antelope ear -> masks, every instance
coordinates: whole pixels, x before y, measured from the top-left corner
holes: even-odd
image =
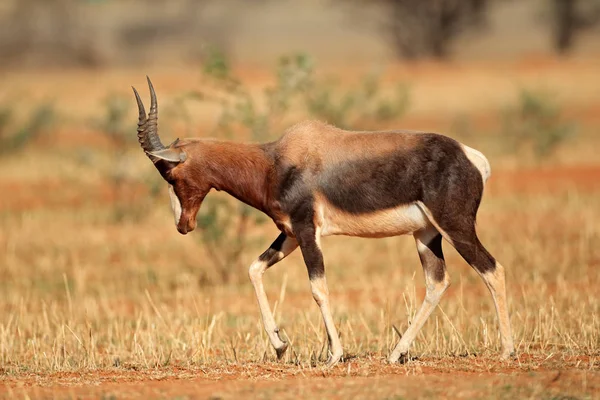
[[[170,147],[165,149],[154,151],[148,152],[148,154],[157,158],[171,162],[180,163],[185,161],[187,157],[186,153],[180,148],[174,148]]]

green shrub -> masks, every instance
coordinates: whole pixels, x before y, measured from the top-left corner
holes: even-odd
[[[532,153],[538,160],[554,153],[558,147],[574,136],[576,128],[572,122],[566,121],[558,104],[552,100],[552,96],[546,93],[527,90],[522,90],[519,94],[518,101],[516,105],[503,111],[503,136],[507,138],[513,151]]]
[[[37,105],[26,115],[22,121],[18,120],[14,114],[14,103],[0,104],[0,154],[12,154],[22,149],[29,143],[46,131],[55,119],[56,115],[54,107],[51,103],[41,103]]]
[[[234,75],[228,62],[222,54],[213,50],[208,56],[203,69],[203,86],[208,88],[201,91],[191,91],[178,101],[182,103],[190,100],[206,103],[217,104],[221,109],[215,132],[215,136],[232,137],[234,132],[244,131],[249,132],[252,140],[261,141],[275,138],[288,126],[300,117],[319,119],[343,128],[353,129],[361,128],[402,117],[409,108],[409,92],[406,85],[397,84],[387,96],[381,89],[381,80],[379,74],[371,74],[364,76],[356,87],[344,88],[333,78],[318,78],[315,72],[315,64],[311,57],[301,54],[281,57],[274,72],[275,84],[264,89],[261,96],[253,96],[249,88],[243,85],[238,77]]]

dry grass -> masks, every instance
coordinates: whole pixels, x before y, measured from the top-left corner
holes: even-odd
[[[451,248],[445,245],[452,285],[411,349],[415,360],[404,366],[385,366],[382,362],[396,341],[393,325],[404,331],[425,295],[422,273],[412,238],[367,239],[327,238],[323,244],[335,318],[341,334],[347,361],[329,372],[321,367],[326,355],[326,336],[318,309],[311,297],[305,268],[298,251],[265,275],[268,295],[276,310],[276,317],[291,345],[282,363],[277,363],[261,325],[251,285],[245,281],[246,269],[237,266],[241,284],[205,285],[212,267],[195,235],[179,236],[174,228],[165,192],[155,201],[146,197],[143,189],[134,189],[124,197],[133,217],[117,223],[113,218],[115,195],[97,166],[109,163],[107,146],[99,146],[97,163],[83,164],[73,154],[86,147],[66,140],[49,153],[38,143],[21,156],[3,159],[0,180],[0,383],[18,395],[18,383],[43,385],[106,382],[113,380],[186,379],[196,375],[212,379],[239,378],[257,380],[326,376],[337,377],[458,372],[484,374],[522,374],[528,371],[573,370],[589,371],[589,378],[569,374],[578,388],[573,393],[586,396],[596,379],[600,365],[600,304],[596,296],[600,281],[600,193],[598,164],[560,174],[561,166],[553,170],[533,169],[522,175],[495,169],[478,218],[479,232],[484,245],[507,267],[510,308],[518,359],[503,364],[496,359],[501,346],[491,299],[481,280]],[[253,229],[259,243],[243,255],[247,265],[276,238],[276,228],[269,225]],[[151,167],[136,149],[131,149],[132,176],[142,179]],[[600,145],[585,135],[562,150],[565,159],[575,159],[579,148]],[[548,386],[532,386],[525,392],[506,391],[507,397],[533,397],[554,393]],[[491,164],[515,164],[511,156],[495,155]],[[275,397],[282,389],[274,386],[268,397]],[[490,148],[494,143],[478,138]],[[506,378],[495,385],[508,385]]]
[[[2,217],[4,262],[2,273],[2,318],[0,328],[0,362],[6,377],[33,371],[41,373],[115,367],[152,368],[170,365],[192,367],[224,362],[255,362],[274,357],[260,323],[250,284],[208,287],[200,283],[201,270],[210,268],[195,238],[180,238],[173,228],[166,204],[159,205],[141,221],[118,224],[109,222],[110,204],[93,201],[88,205],[5,213]],[[517,350],[520,354],[591,357],[582,367],[594,367],[600,339],[599,305],[594,290],[598,287],[600,200],[596,193],[580,193],[574,189],[562,192],[487,196],[480,213],[479,230],[483,241],[508,268],[509,291]],[[422,273],[411,237],[376,240],[329,238],[324,241],[328,275],[336,318],[348,356],[384,358],[395,341],[392,325],[405,329],[423,297]],[[483,284],[472,270],[446,245],[453,285],[414,345],[413,354],[425,359],[463,355],[494,355],[500,348],[493,307]],[[292,345],[284,360],[307,368],[326,356],[325,335],[317,308],[313,303],[299,252],[266,274],[267,287],[279,321]],[[277,233],[270,226],[255,233],[264,237],[264,248]],[[256,247],[244,257],[248,265],[263,248]]]

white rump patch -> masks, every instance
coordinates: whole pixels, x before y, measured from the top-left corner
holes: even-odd
[[[481,152],[463,144],[462,146],[467,157],[480,172],[484,183],[488,180],[491,175],[491,168],[489,162],[485,156]]]
[[[177,196],[172,185],[169,185],[169,194],[171,207],[174,214],[175,224],[178,225],[181,217],[182,209],[180,201]]]

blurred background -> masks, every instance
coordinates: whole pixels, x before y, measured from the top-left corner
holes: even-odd
[[[3,67],[105,67],[151,65],[171,66],[200,62],[205,56],[207,46],[216,47],[233,60],[258,65],[271,65],[281,54],[300,51],[308,52],[323,63],[345,64],[390,62],[398,59],[449,58],[494,59],[555,53],[580,55],[600,52],[598,44],[600,6],[597,0],[434,0],[430,1],[396,0],[360,1],[310,0],[299,3],[289,0],[278,1],[258,0],[247,1],[225,0],[121,0],[4,0],[0,6],[0,53]]]
[[[159,97],[161,137],[168,143],[180,136],[259,141],[274,140],[290,125],[305,118],[317,118],[348,129],[419,129],[444,133],[486,153],[493,169],[478,221],[483,241],[508,270],[516,336],[521,351],[570,351],[574,355],[598,352],[598,305],[591,288],[598,284],[600,195],[600,0],[219,0],[1,0],[0,5],[0,311],[0,363],[15,373],[24,365],[41,371],[129,364],[145,366],[178,360],[205,362],[227,359],[260,359],[267,349],[245,269],[277,236],[276,227],[260,215],[220,193],[209,195],[199,215],[199,230],[183,238],[176,232],[168,204],[167,187],[136,144],[136,108],[130,86],[134,84],[147,100],[145,75],[151,76]],[[418,258],[411,238],[368,240],[337,238],[325,241],[334,308],[351,351],[385,354],[393,342],[391,322],[405,328],[424,294]],[[450,274],[461,290],[448,292],[444,319],[427,326],[423,335],[440,338],[435,345],[422,341],[415,349],[426,354],[477,352],[498,348],[493,309],[488,301],[463,301],[463,295],[489,298],[481,281],[447,245]],[[324,346],[318,311],[312,303],[302,259],[296,253],[265,277],[271,300],[277,299],[279,317],[301,360],[311,360]],[[369,279],[356,279],[369,270]],[[551,295],[553,308],[545,308]]]

